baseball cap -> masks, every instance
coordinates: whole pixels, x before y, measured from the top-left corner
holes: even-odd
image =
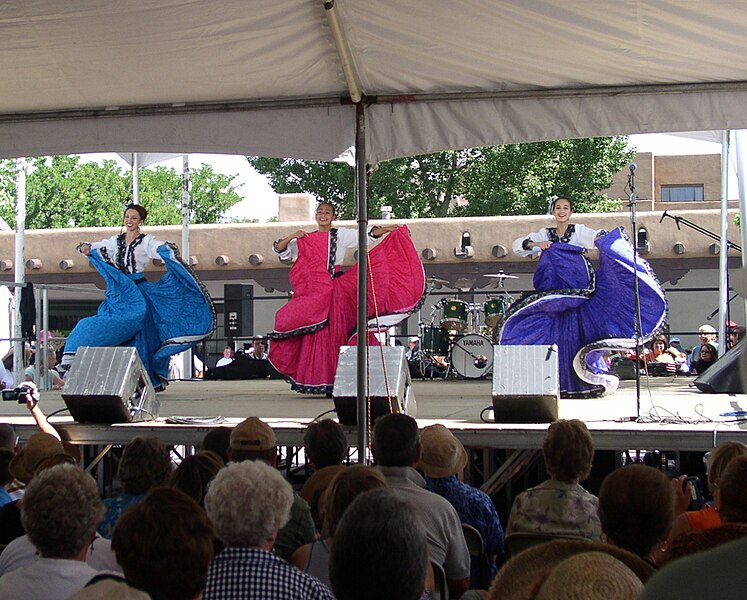
[[[272,429],[264,422],[255,415],[246,419],[234,427],[230,436],[230,448],[238,450],[246,450],[261,451],[275,448],[277,444],[275,435]]]

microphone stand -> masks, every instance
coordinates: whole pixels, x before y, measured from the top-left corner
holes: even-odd
[[[637,223],[637,196],[635,188],[635,171],[637,167],[636,163],[631,163],[629,177],[628,175],[629,201],[633,246],[634,302],[634,316],[635,320],[634,329],[634,337],[636,352],[636,366],[635,370],[636,392],[636,415],[634,420],[640,419],[641,409],[640,363],[641,355],[641,346],[640,342],[641,332],[639,287],[637,266],[638,252]]]

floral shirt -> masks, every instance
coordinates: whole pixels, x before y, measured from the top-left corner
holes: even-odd
[[[581,536],[594,540],[600,540],[601,526],[598,515],[598,498],[588,492],[577,483],[564,483],[551,478],[543,483],[520,494],[514,501],[508,521],[507,534],[518,532]]]

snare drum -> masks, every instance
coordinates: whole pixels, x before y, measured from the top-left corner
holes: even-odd
[[[505,303],[502,299],[498,298],[496,299],[491,299],[485,302],[483,306],[484,312],[485,314],[484,321],[487,326],[494,329],[496,327],[501,323],[505,315],[506,309]]]
[[[424,324],[423,328],[422,343],[421,348],[426,354],[435,355],[446,356],[448,352],[449,340],[448,332],[438,326],[431,324]]]
[[[465,378],[480,378],[492,371],[493,363],[493,346],[489,339],[484,336],[477,334],[470,334],[462,337],[454,344],[451,353],[451,367],[461,376]]]
[[[449,299],[442,301],[442,318],[440,324],[443,329],[461,332],[468,328],[468,303],[457,299]]]

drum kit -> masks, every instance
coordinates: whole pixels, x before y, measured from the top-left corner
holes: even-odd
[[[483,303],[472,303],[456,298],[445,298],[433,305],[429,321],[424,321],[419,324],[422,356],[424,361],[438,368],[445,377],[459,377],[469,379],[477,379],[489,376],[492,372],[493,362],[493,346],[507,310],[514,300],[505,289],[505,280],[518,277],[500,272],[496,274],[486,274],[485,277],[496,279],[503,293],[495,297],[488,297]],[[428,281],[433,284],[446,284],[450,282],[432,277]],[[431,376],[434,371],[432,367],[430,371]]]

